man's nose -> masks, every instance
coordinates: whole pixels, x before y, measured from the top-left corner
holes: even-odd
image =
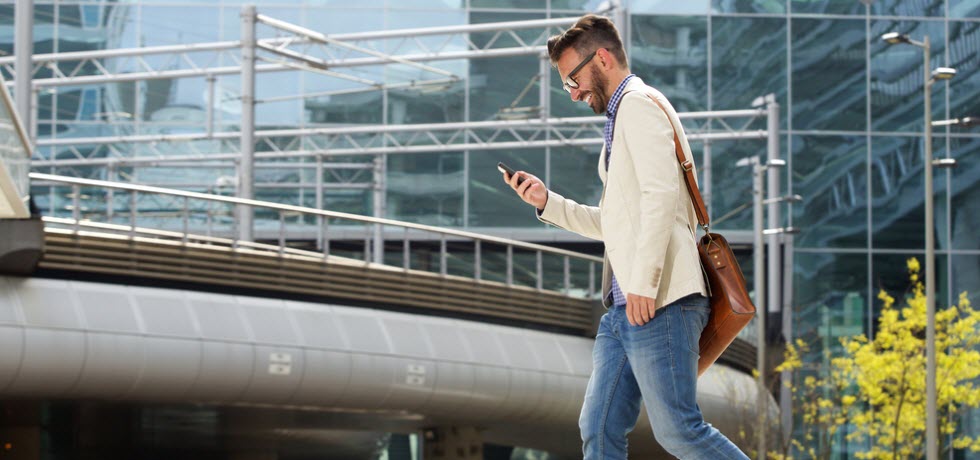
[[[581,97],[583,93],[582,91],[576,88],[571,88],[570,91],[571,100],[576,102],[581,100]]]

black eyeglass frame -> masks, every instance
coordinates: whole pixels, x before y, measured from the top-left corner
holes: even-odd
[[[598,49],[597,49],[588,56],[571,71],[569,72],[568,76],[564,79],[563,83],[563,88],[566,92],[571,93],[571,89],[577,89],[580,85],[574,80],[574,76],[587,64],[597,55]]]

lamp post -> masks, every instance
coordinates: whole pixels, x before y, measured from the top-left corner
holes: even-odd
[[[927,389],[926,402],[926,460],[938,460],[938,422],[936,376],[935,321],[935,240],[933,222],[934,218],[933,185],[932,130],[931,103],[931,87],[935,81],[951,79],[956,73],[956,69],[941,66],[930,73],[930,44],[929,37],[925,35],[922,42],[910,39],[908,35],[895,32],[882,34],[881,39],[890,44],[909,44],[923,49],[924,95],[924,123],[925,131],[923,168],[924,166],[925,246],[926,271],[925,278],[926,304],[926,385]]]

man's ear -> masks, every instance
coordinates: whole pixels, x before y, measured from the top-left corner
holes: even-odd
[[[600,65],[605,69],[609,69],[615,66],[615,61],[612,56],[610,52],[605,48],[598,48],[597,51],[597,55],[600,59]]]

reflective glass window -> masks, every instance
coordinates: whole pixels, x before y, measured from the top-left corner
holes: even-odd
[[[142,5],[139,10],[139,20],[140,46],[154,46],[219,41],[221,32],[220,9],[210,6],[168,6]],[[240,21],[234,20],[238,32],[231,36],[240,37]],[[232,18],[237,19],[237,15],[230,18],[226,15],[225,22]]]
[[[388,154],[388,169],[386,177],[387,199],[387,217],[438,226],[463,227],[463,206],[464,182],[463,153],[448,153],[422,154]]]
[[[924,248],[924,185],[922,137],[874,136],[872,140],[871,190],[872,194],[872,243],[874,248]],[[935,216],[943,216],[946,211],[945,198],[936,196],[946,186],[936,178],[941,177],[934,169],[934,181],[935,191],[929,195],[935,206]],[[937,235],[945,231],[945,221],[935,221],[935,231]],[[934,139],[934,152],[942,152],[942,139]],[[936,239],[936,247],[941,248],[941,240]]]
[[[937,16],[941,17],[945,15],[946,0],[931,0],[919,1],[897,0],[876,0],[870,4],[872,15],[922,17]]]
[[[628,50],[631,63],[630,69],[647,83],[664,93],[678,112],[706,110],[707,105],[707,19],[703,16],[656,16],[632,15],[631,20],[632,33],[631,35],[632,47]]]
[[[760,13],[781,14],[786,12],[786,4],[785,0],[712,0],[712,12],[716,13]]]
[[[864,130],[866,126],[866,43],[865,22],[861,20],[831,19],[792,19],[792,65],[793,128],[797,130]]]
[[[950,172],[950,191],[952,189],[950,217],[950,228],[953,248],[975,250],[980,249],[980,196],[980,149],[980,137],[952,137],[950,141],[950,156],[957,160],[958,166]],[[946,172],[936,174],[940,180],[945,181]],[[937,157],[943,157],[942,150],[937,150]],[[958,132],[963,132],[964,128],[951,128]],[[975,305],[980,309],[980,304]]]
[[[710,0],[695,0],[683,2],[679,2],[667,0],[630,0],[630,13],[653,14],[676,14],[691,15],[698,14],[705,15],[709,10]]]
[[[539,0],[469,0],[470,8],[477,8],[500,9],[544,9],[546,5],[545,3]]]
[[[897,32],[909,35],[912,39],[922,41],[927,34],[931,41],[931,65],[932,69],[942,66],[945,50],[943,24],[939,22],[890,21],[872,21],[871,32],[871,85],[870,89],[872,129],[883,131],[923,131],[923,63],[923,53],[921,48],[905,44],[888,45],[879,38],[885,33]],[[945,83],[934,84],[931,99],[934,119],[942,119],[945,112]]]
[[[786,37],[787,21],[783,18],[716,17],[712,19],[712,108],[716,110],[730,110],[750,108],[754,98],[775,92],[781,108],[781,126],[785,127],[789,115],[786,109],[787,81],[786,74],[787,68]]]
[[[949,4],[949,17],[956,18],[975,18],[980,17],[980,0],[948,0]]]
[[[804,201],[792,204],[794,213],[794,225],[802,230],[795,240],[797,247],[841,248],[867,247],[867,145],[865,136],[793,136],[792,141],[793,193],[801,195]]]
[[[525,170],[543,179],[545,170],[545,155],[543,149],[521,149],[517,150],[495,150],[470,152],[469,193],[469,227],[539,227],[544,225],[536,219],[533,207],[523,202],[503,180],[502,175],[497,169],[497,163],[502,161],[517,171]]]
[[[815,365],[823,364],[824,347],[829,347],[826,351],[839,353],[839,338],[868,333],[868,320],[870,309],[868,295],[868,259],[866,254],[848,254],[829,252],[795,251],[794,256],[794,268],[793,330],[794,337],[804,340],[810,347],[809,354],[803,356],[805,362]]]
[[[712,187],[710,197],[705,197],[709,213],[712,218],[712,228],[722,230],[735,229],[746,230],[752,228],[752,175],[750,167],[739,167],[735,165],[739,160],[756,155],[765,155],[765,140],[742,140],[740,141],[714,141],[711,145],[711,183]],[[704,174],[705,165],[703,161],[699,166],[701,174]]]
[[[541,57],[536,55],[518,56],[469,60],[470,108],[470,120],[477,121],[536,117],[540,115],[539,80],[542,65]],[[542,15],[530,14],[490,13],[472,13],[470,20],[472,24],[506,21],[541,19]],[[494,40],[493,48],[506,48],[520,46],[513,38],[502,35],[495,38],[496,32],[472,33],[470,39],[478,46],[482,47]],[[520,32],[521,39],[532,43],[540,34],[540,30],[534,29],[532,33]]]
[[[980,22],[965,22],[949,21],[949,45],[950,65],[957,69],[957,76],[948,82],[950,103],[949,104],[949,114],[955,118],[967,116],[980,116],[980,78],[976,78],[980,71]]]
[[[863,2],[852,0],[790,0],[790,5],[791,13],[830,14],[846,14],[861,15],[865,14],[866,8]]]
[[[602,185],[598,175],[597,168],[601,146],[592,147],[569,147],[551,148],[551,171],[549,188],[563,196],[579,203],[594,206],[598,205],[602,192]]]

